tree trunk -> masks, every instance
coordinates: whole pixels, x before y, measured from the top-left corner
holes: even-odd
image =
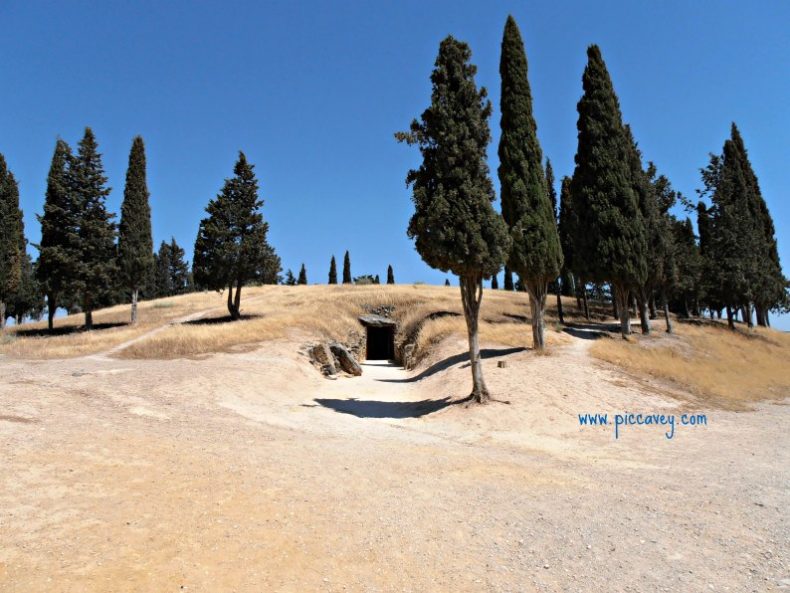
[[[588,301],[586,285],[586,282],[583,282],[581,288],[582,293],[584,312],[585,317],[589,322],[590,317]]]
[[[643,335],[650,335],[650,328],[648,308],[648,303],[644,294],[639,294],[636,298],[639,313],[641,330]]]
[[[618,310],[617,301],[615,297],[613,289],[612,290],[612,311],[613,317],[615,320],[619,320],[619,315]]]
[[[769,311],[766,309],[764,312],[764,318],[765,326],[770,328],[771,327],[769,315]]]
[[[240,302],[242,286],[242,281],[239,279],[237,282],[236,290],[234,298],[234,308],[236,312],[236,319],[240,318]]]
[[[240,317],[239,302],[240,304],[240,285],[237,287],[234,296],[234,285],[232,281],[229,284],[229,289],[227,301],[227,305],[230,316],[232,320],[238,320]]]
[[[656,304],[655,293],[652,293],[649,299],[649,310],[650,312],[649,317],[652,321],[657,318],[657,311]]]
[[[732,307],[728,305],[727,304],[726,311],[727,315],[728,325],[731,330],[735,330],[735,327],[733,314]]]
[[[4,301],[0,301],[0,330],[4,330],[6,323],[6,304]]]
[[[746,321],[748,329],[753,329],[754,325],[752,313],[752,303],[747,303],[743,308],[743,316],[745,323]]]
[[[685,296],[683,300],[682,313],[683,317],[687,319],[691,316],[690,315],[687,298],[686,300]]]
[[[468,332],[470,362],[473,380],[473,388],[470,397],[478,403],[485,403],[491,398],[484,381],[480,356],[478,320],[480,305],[482,298],[482,275],[460,277],[460,284],[463,308]]]
[[[563,307],[561,298],[562,292],[562,277],[560,276],[557,281],[556,285],[556,289],[557,305],[559,322],[564,325],[564,320]]]
[[[57,300],[56,294],[52,293],[47,295],[47,307],[48,329],[50,331],[54,330],[54,318],[56,311],[57,307],[55,304]]]
[[[621,335],[623,339],[628,339],[628,337],[631,333],[629,303],[629,290],[624,286],[617,284],[612,286],[613,288],[617,302],[620,315]]]
[[[139,290],[135,288],[132,290],[131,317],[131,324],[133,325],[137,323],[138,300],[138,296]]]
[[[93,329],[93,325],[92,310],[91,308],[87,308],[85,311],[85,329],[87,330],[91,330]]]
[[[662,292],[663,309],[666,325],[666,333],[673,334],[673,328],[671,319],[670,314],[668,300],[666,294]]]
[[[539,351],[543,351],[545,347],[544,334],[545,325],[544,320],[544,314],[547,291],[547,284],[544,282],[530,282],[526,284],[529,293],[533,340],[533,349]]]
[[[512,273],[510,269],[506,265],[504,268],[504,278],[503,282],[505,290],[512,291],[514,289]]]
[[[754,308],[755,310],[755,316],[757,325],[761,327],[765,327],[765,322],[763,310],[761,306],[756,304]]]

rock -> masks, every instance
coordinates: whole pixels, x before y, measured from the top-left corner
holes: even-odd
[[[311,358],[320,368],[321,372],[325,375],[335,375],[337,371],[332,353],[326,343],[321,343],[314,346],[310,349],[310,354]]]
[[[362,372],[362,368],[345,347],[341,344],[337,343],[330,344],[330,350],[337,360],[341,368],[348,373],[355,376],[361,376]]]
[[[367,314],[359,317],[359,321],[364,325],[370,327],[394,327],[397,323],[395,321],[389,318],[380,315],[372,314]]]

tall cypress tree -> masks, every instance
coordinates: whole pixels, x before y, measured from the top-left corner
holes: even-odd
[[[548,194],[552,205],[553,216],[557,230],[558,239],[561,253],[563,245],[559,225],[559,203],[555,185],[555,178],[551,162],[547,157],[546,162],[545,175]],[[559,322],[564,324],[564,316],[562,300],[563,284],[564,256],[558,274],[554,282],[556,297]]]
[[[489,400],[489,392],[483,379],[479,345],[478,321],[484,278],[496,273],[506,258],[509,247],[506,224],[492,206],[495,196],[486,159],[486,149],[490,139],[488,120],[492,111],[485,88],[478,90],[474,78],[476,67],[470,63],[471,53],[469,46],[449,36],[442,41],[431,78],[432,84],[431,105],[422,113],[421,121],[413,120],[409,131],[396,134],[397,139],[419,147],[423,158],[421,166],[407,174],[407,184],[412,186],[415,211],[408,226],[408,236],[414,239],[417,251],[428,265],[446,272],[451,271],[459,276],[463,308],[467,325],[473,383],[471,397],[478,402]]]
[[[273,251],[267,242],[268,225],[260,212],[263,202],[258,195],[258,182],[254,173],[254,165],[248,162],[244,153],[240,151],[238,159],[234,167],[234,176],[226,180],[221,191],[215,199],[211,200],[206,208],[208,216],[201,221],[195,245],[193,269],[194,279],[198,285],[219,291],[228,289],[227,306],[232,320],[240,319],[240,297],[242,288],[249,280],[258,279]]]
[[[351,268],[350,257],[349,251],[346,251],[344,257],[343,269],[343,273],[342,284],[352,284]]]
[[[105,201],[110,192],[95,137],[91,129],[86,127],[84,136],[79,144],[78,153],[72,165],[74,198],[78,214],[78,231],[77,236],[79,259],[76,265],[75,285],[79,303],[85,315],[85,329],[93,329],[92,313],[95,307],[105,304],[116,284],[117,266],[115,238],[116,234],[116,226],[112,221],[115,215],[107,211]]]
[[[624,129],[618,100],[599,48],[593,44],[587,51],[588,61],[583,77],[584,93],[578,104],[578,147],[575,159],[576,165],[571,185],[573,208],[579,220],[584,221],[584,228],[578,228],[574,236],[574,264],[583,280],[607,281],[611,284],[618,306],[622,335],[625,339],[630,333],[629,295],[632,290],[644,283],[647,272],[645,232],[638,201],[633,189],[630,162],[630,148]]]
[[[389,285],[393,285],[395,284],[394,273],[392,266],[393,265],[388,265],[387,274],[387,284]]]
[[[144,145],[142,137],[138,136],[134,138],[129,158],[123,202],[121,208],[118,249],[119,253],[119,262],[124,281],[131,294],[131,324],[137,323],[137,304],[139,291],[149,277],[154,264],[153,259],[153,243],[151,231],[151,216],[146,176],[146,161]]]
[[[328,282],[330,285],[337,284],[337,272],[336,263],[334,255],[331,258],[328,278]]]
[[[549,282],[556,278],[562,264],[562,256],[556,224],[554,207],[547,186],[541,149],[537,137],[537,128],[532,112],[532,99],[527,74],[527,61],[523,42],[515,20],[509,15],[503,34],[500,65],[501,85],[501,135],[499,147],[500,166],[498,171],[501,184],[503,218],[510,228],[511,246],[508,261],[509,268],[518,273],[529,294],[533,336],[533,349],[544,350],[544,311]]]
[[[625,125],[624,129],[629,151],[629,159],[632,187],[638,203],[645,234],[645,261],[649,253],[650,265],[646,267],[646,273],[642,282],[634,287],[633,291],[636,297],[642,334],[648,335],[651,330],[649,320],[648,307],[654,291],[659,284],[664,271],[665,248],[666,234],[663,227],[663,222],[657,199],[656,189],[652,182],[655,173],[654,169],[647,171],[643,168],[641,152],[638,148],[629,125]]]
[[[751,225],[755,234],[753,241],[756,247],[755,264],[751,271],[751,280],[754,286],[753,297],[758,325],[768,326],[768,310],[784,302],[788,283],[782,271],[773,221],[761,192],[758,180],[750,161],[741,135],[735,123],[731,127],[731,140],[738,153],[741,167],[747,183],[747,197],[750,203],[750,213],[753,220]],[[751,312],[747,318],[751,325]]]
[[[23,252],[20,248],[20,238],[22,234],[22,214],[19,208],[19,196],[17,183],[12,173],[7,166],[4,156],[0,153],[0,329],[4,328],[6,317],[6,309],[9,302],[13,299],[19,288],[22,275]]]
[[[78,241],[78,233],[79,227],[77,206],[75,199],[72,175],[73,156],[68,144],[58,138],[55,148],[47,180],[47,187],[43,215],[36,216],[41,225],[41,241],[37,247],[40,253],[36,269],[36,277],[47,299],[48,328],[52,331],[54,324],[54,316],[58,307],[66,305],[63,301],[72,299],[66,298],[76,273],[76,267],[79,260]]]
[[[298,284],[301,285],[307,285],[307,279],[306,268],[304,263],[302,263],[298,278]]]
[[[577,223],[573,209],[573,203],[570,192],[571,180],[570,176],[565,176],[561,181],[561,186],[559,203],[558,224],[558,232],[563,255],[563,267],[562,269],[563,285],[568,281],[569,285],[566,294],[575,295],[574,264],[573,249]],[[561,317],[559,322],[564,323],[564,319]],[[558,309],[561,304],[561,299],[558,303]]]

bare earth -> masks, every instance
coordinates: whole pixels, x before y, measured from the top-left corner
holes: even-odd
[[[304,337],[296,335],[250,352],[170,361],[117,360],[107,355],[47,361],[0,360],[0,592],[326,592],[722,591],[747,592],[790,591],[790,409],[785,402],[762,404],[749,413],[701,409],[690,396],[669,397],[666,386],[636,380],[588,356],[589,340],[574,336],[547,356],[489,344],[484,367],[489,387],[503,403],[470,408],[441,401],[468,394],[470,379],[462,341],[446,339],[422,368],[410,373],[391,365],[367,364],[362,378],[323,379],[297,350]],[[615,441],[612,428],[579,427],[578,413],[674,412],[706,412],[708,427],[677,427],[672,441],[661,427],[627,427]]]

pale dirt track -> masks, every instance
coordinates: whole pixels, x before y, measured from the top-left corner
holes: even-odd
[[[445,341],[426,365],[412,374],[394,367],[366,364],[363,378],[322,379],[297,351],[300,335],[250,353],[217,355],[200,360],[140,361],[97,357],[58,361],[0,361],[0,592],[214,592],[631,591],[790,591],[789,413],[787,404],[765,404],[750,413],[708,410],[707,428],[678,427],[671,442],[659,428],[630,428],[615,442],[611,428],[579,428],[578,412],[678,411],[678,400],[664,396],[664,387],[635,381],[587,357],[587,340],[576,338],[547,357],[491,346],[484,367],[492,392],[511,403],[469,408],[437,405],[436,400],[465,396],[470,383],[461,341]],[[508,369],[496,369],[496,361],[507,359]],[[684,410],[696,405],[685,397]]]

